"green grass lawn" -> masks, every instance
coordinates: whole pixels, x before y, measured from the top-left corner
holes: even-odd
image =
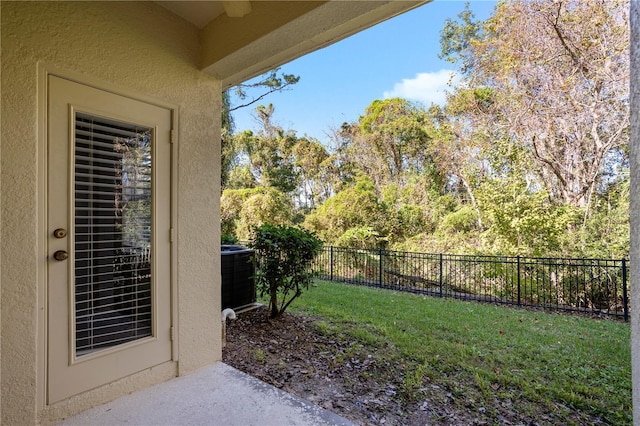
[[[440,299],[390,291],[328,282],[319,282],[291,305],[290,311],[318,317],[318,323],[326,333],[351,339],[364,347],[372,348],[377,359],[402,366],[404,386],[402,390],[407,398],[419,399],[426,383],[447,393],[463,407],[482,407],[490,417],[506,404],[524,415],[542,419],[543,423],[582,423],[600,419],[608,424],[631,424],[631,373],[629,324],[610,320],[602,320],[447,299]]]

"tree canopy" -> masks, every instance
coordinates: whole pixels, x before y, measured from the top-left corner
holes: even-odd
[[[629,33],[628,0],[515,0],[499,2],[488,20],[478,21],[467,3],[457,18],[447,19],[441,32],[441,57],[452,63],[461,77],[459,85],[452,86],[443,105],[425,105],[400,98],[373,100],[357,120],[345,123],[334,131],[330,148],[311,137],[278,127],[271,104],[255,108],[262,127],[258,132],[244,131],[231,135],[234,157],[225,167],[230,167],[223,197],[223,228],[242,239],[246,230],[262,221],[278,224],[300,224],[313,231],[328,244],[427,251],[558,256],[627,257],[629,249],[629,158]],[[249,203],[249,194],[265,198],[261,205],[256,199]]]

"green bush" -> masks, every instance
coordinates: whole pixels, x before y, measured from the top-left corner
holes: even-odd
[[[355,227],[349,229],[341,236],[336,240],[335,245],[339,247],[368,249],[377,248],[384,248],[386,241],[378,232],[368,227]]]
[[[456,211],[449,213],[443,217],[438,229],[439,233],[447,235],[462,232],[470,232],[477,228],[478,215],[474,209],[469,206],[464,206]]]
[[[238,243],[238,239],[233,235],[227,234],[222,234],[221,237],[221,244],[226,245],[233,245]]]
[[[269,295],[269,318],[276,318],[281,316],[292,301],[302,294],[303,289],[308,289],[313,277],[310,266],[312,261],[322,248],[322,242],[312,232],[297,228],[283,225],[277,226],[265,224],[253,228],[253,237],[248,246],[256,251],[257,264],[256,285],[261,296]]]
[[[276,188],[269,187],[252,188],[235,190],[227,189],[223,191],[221,198],[221,233],[232,235],[243,241],[250,238],[252,227],[266,223],[285,225],[291,223],[291,213],[293,209],[293,205],[289,197]]]

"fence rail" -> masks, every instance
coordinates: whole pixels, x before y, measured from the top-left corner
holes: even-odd
[[[514,256],[489,256],[436,254],[329,247],[325,247],[312,266],[320,279],[444,297],[585,313],[618,317],[629,320],[629,262],[625,259],[618,260],[561,258],[541,258]]]

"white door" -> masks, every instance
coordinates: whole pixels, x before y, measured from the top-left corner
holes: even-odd
[[[170,272],[171,152],[170,148],[171,110],[100,90],[51,75],[48,79],[48,181],[47,185],[48,267],[48,372],[47,399],[50,404],[167,361],[171,359]]]

